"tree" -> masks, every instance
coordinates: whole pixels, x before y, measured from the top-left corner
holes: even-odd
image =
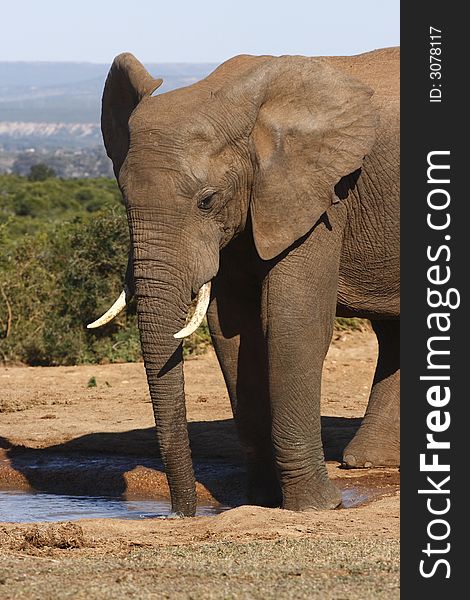
[[[43,163],[38,163],[31,166],[30,171],[28,175],[28,180],[33,181],[44,181],[50,178],[56,177],[56,172],[45,164]]]

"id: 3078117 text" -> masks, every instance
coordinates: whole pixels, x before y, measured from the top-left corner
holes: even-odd
[[[440,103],[442,100],[442,32],[440,29],[430,26],[429,31],[429,77],[431,81],[431,87],[429,93],[429,101],[435,103]]]

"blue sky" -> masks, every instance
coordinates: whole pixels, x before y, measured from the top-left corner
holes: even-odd
[[[11,0],[3,3],[1,12],[0,61],[75,61],[109,63],[115,55],[123,51],[131,51],[143,62],[220,62],[238,53],[265,54],[353,54],[376,48],[399,44],[399,0],[135,0],[131,1],[117,0]]]

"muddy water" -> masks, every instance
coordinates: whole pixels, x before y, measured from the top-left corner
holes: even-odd
[[[168,516],[171,507],[169,501],[150,499],[126,500],[121,498],[100,496],[77,496],[61,494],[53,494],[37,492],[15,491],[0,491],[0,522],[16,522],[21,523],[43,521],[55,521],[74,520],[88,518],[104,518],[139,519],[163,517]],[[223,508],[211,506],[198,506],[197,516],[208,516],[220,513]]]
[[[169,515],[171,507],[169,501],[164,499],[125,499],[121,497],[59,494],[39,492],[10,490],[0,491],[0,522],[16,522],[55,521],[74,520],[88,518],[108,518],[131,519],[162,518]],[[342,489],[342,508],[350,509],[367,503],[396,491],[397,485],[396,481],[390,482],[378,481],[370,477],[353,478],[349,481],[336,481]],[[197,511],[197,516],[214,516],[230,507],[199,505]]]
[[[0,521],[21,522],[69,520],[84,518],[112,518],[135,519],[167,516],[170,511],[169,492],[161,465],[154,461],[137,457],[113,455],[65,455],[29,450],[0,456]],[[243,467],[225,464],[218,461],[205,461],[204,464],[195,463],[199,506],[197,515],[203,516],[216,515],[222,510],[221,506],[234,507],[246,504],[244,473]],[[356,473],[344,471],[334,481],[341,491],[343,500],[341,508],[351,509],[394,493],[399,489],[399,472],[376,471],[369,473]]]

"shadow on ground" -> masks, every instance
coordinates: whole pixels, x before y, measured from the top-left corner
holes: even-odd
[[[142,496],[159,498],[170,497],[158,452],[154,427],[111,433],[103,432],[85,435],[60,444],[38,449],[13,444],[6,438],[0,438],[0,487],[31,489],[49,493],[84,495],[108,495],[116,497]],[[215,501],[226,506],[236,506],[245,503],[245,470],[243,464],[243,456],[232,420],[190,422],[188,426],[196,478],[199,483],[197,496],[204,501]],[[361,419],[354,418],[322,417],[322,431],[326,460],[340,461],[343,449],[352,438],[360,425]]]

